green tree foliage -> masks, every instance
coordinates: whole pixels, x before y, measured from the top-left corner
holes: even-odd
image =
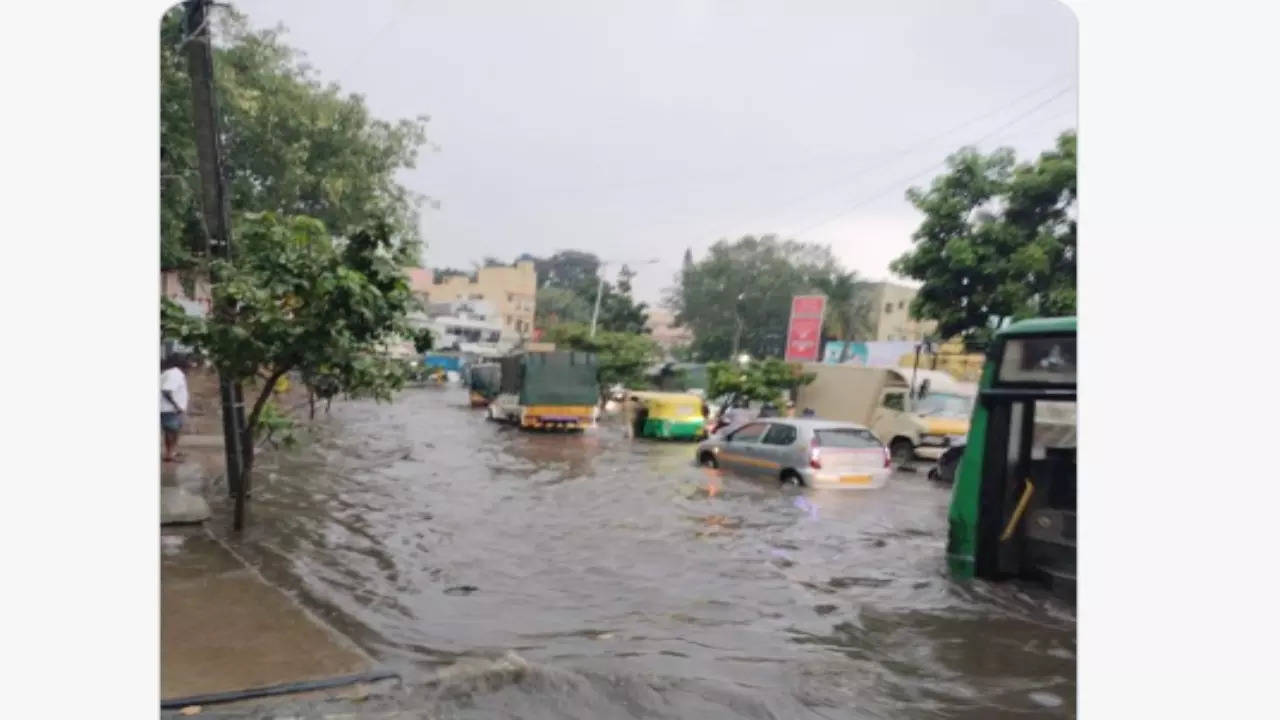
[[[787,363],[777,358],[769,358],[764,360],[741,365],[737,363],[721,362],[709,364],[710,396],[715,397],[727,394],[732,394],[763,402],[779,403],[794,390],[813,381],[816,376],[811,373],[806,373],[799,364]]]
[[[589,297],[593,300],[601,269],[601,260],[592,253],[575,250],[560,251],[545,259],[534,258],[538,287],[556,287],[570,290],[583,297]]]
[[[647,320],[648,316],[647,304],[635,302],[632,296],[631,280],[636,274],[625,265],[620,270],[616,285],[606,282],[603,287],[601,295],[598,327],[608,331],[635,334],[648,334]]]
[[[713,244],[706,258],[685,264],[666,301],[675,314],[677,322],[692,329],[694,336],[692,351],[696,357],[705,360],[724,359],[745,352],[758,357],[783,355],[792,296],[812,292],[831,283],[841,271],[829,247],[783,240],[771,235],[759,237],[746,236],[733,243],[723,240]]]
[[[846,342],[868,337],[872,330],[872,319],[871,296],[854,272],[835,271],[829,276],[817,278],[814,283],[817,290],[826,296],[827,300],[823,326],[824,336]],[[846,343],[842,348],[839,363],[847,360],[849,347]]]
[[[590,302],[571,289],[554,286],[538,288],[536,296],[535,322],[537,327],[548,328],[560,323],[589,324],[593,308]]]
[[[585,251],[564,250],[544,259],[527,254],[521,255],[517,260],[532,260],[535,264],[538,291],[536,305],[536,318],[538,326],[545,329],[556,323],[589,323],[595,306],[597,291],[600,295],[599,330],[627,333],[647,333],[647,307],[645,303],[637,303],[632,296],[631,280],[636,274],[625,265],[620,269],[618,281],[600,283],[602,272],[606,269],[596,255]]]
[[[387,225],[400,261],[417,265],[422,245],[417,212],[422,199],[395,180],[401,170],[414,167],[419,148],[425,143],[425,116],[390,123],[371,116],[360,95],[344,95],[335,84],[322,85],[297,52],[280,41],[281,29],[257,31],[250,28],[244,16],[226,7],[214,9],[215,80],[232,211],[237,212],[268,212],[315,217],[340,238],[379,221]],[[205,247],[193,126],[191,91],[185,56],[179,49],[183,35],[181,6],[164,15],[161,25],[161,268],[180,268],[192,265],[191,247]]]
[[[633,388],[643,386],[646,382],[646,370],[661,357],[659,348],[652,338],[644,334],[604,331],[599,331],[592,337],[588,326],[577,324],[561,324],[549,328],[546,339],[556,344],[557,349],[569,349],[595,353],[599,367],[598,379],[603,393],[610,387],[617,384]]]
[[[1076,313],[1076,134],[1067,131],[1058,138],[1055,149],[1042,153],[1035,163],[1016,164],[1013,151],[1004,148],[986,156],[966,147],[947,159],[948,172],[934,179],[928,191],[913,187],[906,196],[926,217],[913,235],[914,248],[893,262],[893,272],[924,282],[911,306],[913,316],[938,319],[940,336],[982,340],[999,321],[1036,316],[1070,315]]]
[[[327,399],[340,392],[386,399],[403,383],[403,366],[388,356],[384,349],[398,337],[412,336],[405,319],[413,301],[405,276],[394,259],[395,243],[386,224],[354,232],[344,240],[334,240],[317,219],[303,217],[281,218],[268,214],[246,216],[236,229],[239,249],[234,262],[212,261],[214,307],[226,309],[205,319],[187,315],[178,305],[163,299],[161,321],[163,335],[181,342],[212,361],[221,373],[245,385],[261,379],[260,394],[252,403],[245,430],[246,468],[252,467],[253,439],[276,381],[290,371],[299,371],[316,394]]]

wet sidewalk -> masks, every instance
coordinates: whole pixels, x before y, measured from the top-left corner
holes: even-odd
[[[371,658],[345,638],[333,631],[264,579],[200,527],[167,528],[161,535],[161,699],[166,702],[182,698],[360,674],[375,669]]]

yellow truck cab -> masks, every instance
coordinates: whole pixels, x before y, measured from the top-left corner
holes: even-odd
[[[815,374],[814,381],[798,390],[796,404],[798,409],[813,409],[819,418],[852,422],[866,426],[889,448],[896,462],[903,463],[918,457],[936,459],[954,444],[964,444],[976,391],[974,384],[958,382],[945,372],[904,368],[872,368],[853,365],[807,364],[805,370]]]

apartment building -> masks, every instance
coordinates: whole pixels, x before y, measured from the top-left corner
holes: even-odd
[[[504,335],[516,338],[529,338],[533,333],[537,282],[535,267],[533,261],[519,261],[513,265],[481,268],[469,276],[453,275],[437,279],[431,269],[413,268],[408,271],[412,291],[426,302],[434,304],[463,301],[482,302],[494,311],[493,319],[499,323]]]
[[[872,299],[872,336],[869,340],[878,341],[918,341],[934,333],[937,328],[937,322],[931,320],[917,321],[910,317],[909,309],[917,291],[913,288],[886,282],[867,283],[865,288],[870,291]]]

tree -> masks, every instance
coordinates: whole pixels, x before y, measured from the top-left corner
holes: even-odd
[[[405,320],[413,301],[406,278],[394,259],[395,246],[390,226],[379,224],[336,241],[319,221],[308,217],[279,218],[270,214],[245,216],[237,226],[237,254],[233,262],[212,260],[214,307],[222,310],[204,318],[191,316],[167,299],[162,300],[161,324],[164,335],[178,341],[211,360],[220,373],[236,382],[261,381],[259,394],[251,406],[243,439],[245,472],[252,468],[254,441],[264,408],[279,378],[296,369],[321,397],[330,398],[339,391],[387,399],[403,383],[402,367],[385,353],[386,346],[396,338],[412,335]]]
[[[425,143],[425,115],[392,123],[371,117],[360,95],[343,95],[335,84],[322,85],[298,52],[280,42],[281,29],[254,31],[240,13],[225,7],[216,11],[219,41],[215,50],[215,74],[231,208],[237,212],[271,212],[283,215],[306,215],[320,220],[330,232],[341,238],[374,223],[386,223],[400,261],[417,265],[422,245],[417,214],[422,199],[396,180],[401,170],[414,167],[419,147]],[[191,249],[205,247],[192,119],[190,83],[180,46],[183,36],[181,7],[165,14],[161,24],[161,268],[190,268],[196,264]]]
[[[593,253],[576,250],[562,250],[543,260],[526,253],[517,259],[533,260],[536,268],[538,292],[536,306],[537,321],[540,327],[548,327],[556,322],[589,323],[595,307],[597,291],[600,295],[600,308],[598,326],[600,330],[630,333],[647,333],[647,306],[643,303],[636,303],[631,295],[631,279],[636,273],[624,265],[620,270],[617,285],[607,282],[601,283],[602,261]]]
[[[779,404],[782,398],[796,389],[813,381],[815,374],[804,372],[799,364],[787,363],[777,358],[769,358],[762,361],[752,362],[743,365],[727,362],[711,363],[708,367],[711,397],[716,397],[727,394],[732,394],[752,400]]]
[[[535,322],[538,327],[547,328],[562,323],[586,324],[590,322],[592,307],[589,302],[570,289],[552,286],[537,289],[535,306]]]
[[[632,297],[631,279],[635,276],[635,272],[625,265],[619,270],[619,278],[616,286],[606,282],[601,288],[600,312],[598,322],[599,329],[615,332],[637,334],[648,334],[647,320],[648,316],[646,303],[636,303]]]
[[[848,358],[848,342],[868,335],[871,331],[871,298],[859,281],[855,272],[838,272],[814,279],[814,286],[827,297],[824,321],[824,336],[843,342],[839,362],[844,363]]]
[[[1069,131],[1060,135],[1054,149],[1042,153],[1035,163],[1015,164],[1014,152],[1005,148],[985,156],[967,147],[947,158],[948,173],[934,179],[928,191],[911,187],[906,196],[926,216],[912,237],[914,247],[892,263],[893,272],[924,282],[910,308],[913,316],[937,319],[941,337],[961,336],[979,342],[1005,320],[1037,316],[1069,315],[1076,313],[1076,135]]]
[[[591,297],[593,301],[601,267],[600,259],[593,253],[575,250],[560,251],[545,259],[535,259],[538,287],[557,287],[570,290],[583,297]]]
[[[561,324],[548,329],[547,340],[555,343],[558,349],[568,349],[594,353],[599,367],[598,377],[601,387],[601,402],[606,401],[608,388],[617,384],[629,387],[638,387],[646,382],[646,370],[660,358],[660,350],[654,339],[642,334],[605,331],[599,331],[592,337],[588,326],[577,324]]]
[[[705,360],[731,358],[743,351],[757,357],[783,354],[792,296],[811,292],[841,270],[828,246],[779,240],[776,236],[767,235],[762,237],[746,236],[733,243],[723,240],[712,245],[706,258],[684,267],[667,296],[667,304],[675,314],[677,323],[691,328],[695,338],[692,347],[694,355]]]

